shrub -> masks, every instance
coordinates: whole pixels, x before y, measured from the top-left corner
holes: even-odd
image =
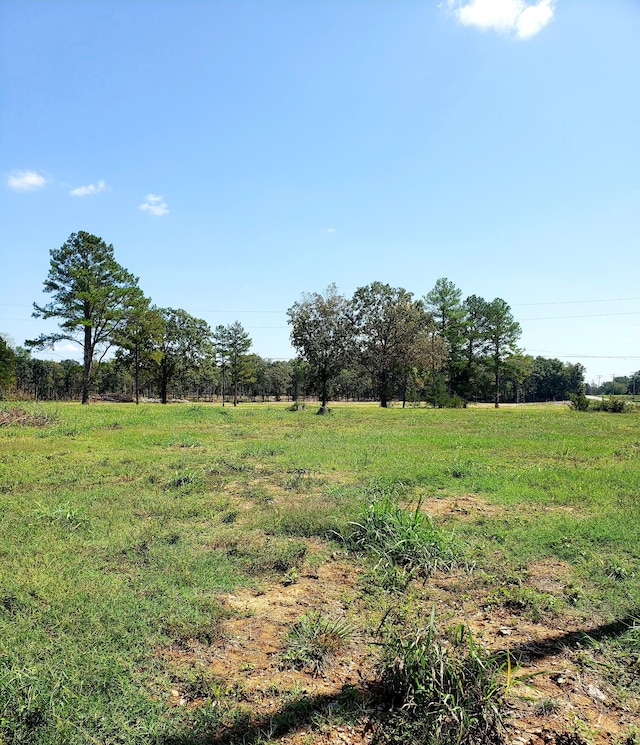
[[[582,391],[577,393],[570,393],[569,395],[571,408],[577,411],[589,411],[589,401],[586,396]]]
[[[617,397],[610,397],[604,398],[598,401],[590,401],[590,410],[612,413],[627,413],[631,410],[631,406],[625,399]]]

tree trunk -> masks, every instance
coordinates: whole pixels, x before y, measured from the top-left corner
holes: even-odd
[[[384,370],[381,375],[380,380],[380,405],[383,409],[388,407],[387,386],[387,381],[388,375],[386,370]]]
[[[167,404],[168,397],[167,393],[168,387],[168,377],[169,379],[168,371],[162,368],[160,380],[161,404]]]
[[[317,414],[322,415],[326,414],[330,411],[327,406],[328,398],[327,379],[323,377],[321,381],[321,406],[317,413]]]
[[[83,371],[82,394],[82,405],[89,403],[90,382],[93,356],[92,341],[92,327],[88,325],[84,327],[84,351],[83,358],[84,364]]]
[[[136,405],[139,405],[139,387],[140,357],[139,346],[140,345],[136,344],[134,354],[134,374],[135,396],[135,401]]]

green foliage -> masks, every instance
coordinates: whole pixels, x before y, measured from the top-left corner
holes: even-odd
[[[291,326],[291,341],[300,356],[308,365],[308,372],[319,393],[322,408],[326,408],[334,380],[353,357],[354,341],[353,328],[346,299],[338,294],[336,286],[331,284],[323,295],[316,293],[303,295],[301,300],[287,310],[288,321]]]
[[[436,628],[434,608],[427,628],[405,633],[393,633],[383,644],[383,656],[380,666],[379,694],[390,711],[375,724],[375,743],[390,743],[411,742],[417,745],[438,745],[442,743],[461,745],[496,745],[505,741],[500,712],[504,692],[500,680],[501,667],[495,658],[477,646],[468,628],[459,626],[449,641],[442,637]]]
[[[291,570],[300,568],[303,563],[308,550],[308,544],[301,540],[291,539],[273,535],[264,535],[260,530],[231,540],[226,547],[226,554],[240,564],[246,573],[253,574],[274,573],[285,574]]]
[[[604,397],[599,400],[591,400],[589,404],[589,409],[593,411],[612,413],[629,413],[633,409],[632,405],[623,398],[619,397],[610,396],[605,398]]]
[[[238,388],[240,383],[249,379],[252,373],[252,368],[248,354],[251,344],[251,338],[238,321],[225,327],[221,325],[217,326],[213,334],[213,342],[217,361],[220,366],[222,387],[222,400],[224,405],[227,372],[229,373],[233,394],[233,405],[238,406]]]
[[[433,324],[421,301],[413,299],[413,294],[401,287],[395,288],[380,282],[375,282],[356,290],[351,302],[359,362],[371,376],[382,407],[387,407],[391,394],[391,384],[394,377],[406,382],[413,367],[422,367],[436,370],[444,365],[443,348],[433,333]]]
[[[577,393],[570,393],[571,408],[577,411],[589,411],[589,401],[586,396],[582,391]]]
[[[640,618],[635,618],[628,622],[621,633],[608,635],[598,639],[587,635],[584,640],[588,648],[596,652],[595,656],[583,656],[583,663],[588,667],[596,669],[610,684],[618,687],[623,694],[640,694]]]
[[[413,511],[404,510],[395,498],[385,495],[366,504],[361,519],[350,524],[343,537],[346,544],[350,549],[370,553],[378,558],[378,567],[383,568],[396,564],[409,573],[427,576],[440,567],[450,567],[454,561],[454,551],[452,541],[436,528],[430,516],[422,511],[422,503],[420,499]]]
[[[557,612],[559,604],[557,599],[550,593],[540,591],[522,584],[517,583],[502,586],[496,589],[485,602],[485,607],[489,608],[497,606],[501,606],[518,614],[527,616],[536,622],[549,615]]]
[[[5,339],[0,334],[0,399],[4,393],[15,381],[15,368],[16,356],[14,351]]]
[[[192,316],[182,309],[165,308],[158,311],[164,324],[162,336],[154,350],[155,371],[159,386],[162,403],[167,404],[170,383],[179,373],[195,369],[201,366],[211,352],[211,330],[205,321]]]
[[[88,403],[92,369],[96,355],[103,356],[114,341],[114,337],[124,324],[131,311],[142,297],[136,278],[115,261],[113,245],[108,245],[100,238],[82,230],[70,236],[60,249],[52,249],[48,276],[44,283],[44,291],[52,295],[53,300],[44,307],[34,303],[34,316],[43,319],[58,318],[61,332],[41,335],[38,339],[25,342],[27,346],[42,350],[62,340],[77,342],[80,336],[84,354],[84,365],[82,395],[82,403]]]

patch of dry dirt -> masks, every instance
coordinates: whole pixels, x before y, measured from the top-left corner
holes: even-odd
[[[336,554],[315,568],[302,569],[296,582],[286,585],[274,581],[261,592],[241,592],[223,597],[234,616],[222,623],[220,642],[206,648],[194,644],[162,651],[162,656],[168,664],[204,665],[250,711],[254,721],[265,724],[295,697],[304,696],[317,702],[318,717],[306,717],[274,741],[286,745],[363,745],[372,741],[365,727],[366,717],[358,724],[333,721],[331,714],[345,685],[361,690],[366,706],[368,689],[374,680],[375,649],[369,638],[354,636],[322,676],[284,666],[280,658],[289,628],[304,614],[316,610],[331,618],[358,619],[359,568],[344,555]],[[640,729],[640,701],[633,699],[620,700],[615,690],[579,663],[581,633],[597,633],[569,613],[548,613],[536,623],[517,610],[485,603],[490,590],[471,573],[461,570],[433,576],[419,592],[415,610],[416,617],[423,613],[426,621],[434,603],[444,623],[467,623],[477,641],[492,651],[508,653],[507,740],[515,745],[621,745],[633,726]],[[525,584],[539,592],[561,595],[571,572],[560,560],[529,565]],[[470,495],[449,500],[439,499],[429,505],[436,516],[463,510],[467,514],[484,514],[497,509]],[[191,704],[178,688],[171,703]],[[322,547],[315,543],[316,554],[323,554]]]

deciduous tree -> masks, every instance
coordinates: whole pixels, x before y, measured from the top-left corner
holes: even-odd
[[[211,336],[211,331],[208,325],[204,320],[195,318],[183,310],[179,309],[166,308],[159,311],[164,325],[162,337],[157,349],[159,360],[156,364],[156,371],[160,393],[161,402],[166,405],[168,398],[168,388],[170,383],[178,374],[197,367],[212,353]]]
[[[391,380],[394,375],[403,381],[407,372],[416,362],[417,342],[428,327],[429,320],[421,301],[415,301],[412,294],[403,288],[394,288],[379,281],[357,289],[351,302],[356,333],[356,344],[361,363],[371,374],[377,390],[381,407],[387,407],[390,395]]]
[[[331,284],[323,295],[318,293],[304,294],[287,312],[291,329],[291,341],[301,358],[308,363],[308,371],[311,379],[316,386],[321,402],[319,413],[326,413],[333,382],[348,362],[353,352],[353,327],[349,312],[349,304],[345,297],[338,293],[335,284]]]
[[[0,334],[0,399],[4,391],[12,385],[15,379],[15,362],[16,356],[14,351],[7,341]]]

